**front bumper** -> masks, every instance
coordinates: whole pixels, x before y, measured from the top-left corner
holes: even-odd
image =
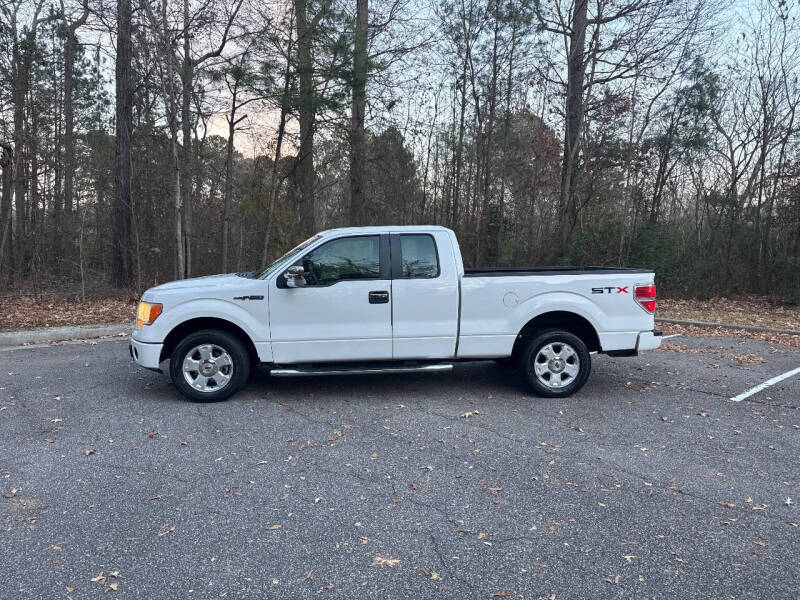
[[[636,350],[637,352],[656,349],[660,347],[662,338],[662,332],[658,330],[642,332],[638,335]]]
[[[147,343],[138,341],[132,337],[129,348],[131,356],[136,363],[145,368],[158,371],[160,372],[160,360],[163,344],[157,343]]]

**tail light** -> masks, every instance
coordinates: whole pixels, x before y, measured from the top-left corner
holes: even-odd
[[[634,296],[637,303],[650,314],[654,313],[656,306],[656,287],[653,283],[648,285],[639,285],[635,286],[635,291]]]

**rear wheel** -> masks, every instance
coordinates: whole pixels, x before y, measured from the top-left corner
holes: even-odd
[[[566,397],[578,391],[586,382],[591,371],[591,358],[585,343],[575,335],[563,330],[549,329],[534,333],[526,342],[520,355],[520,367],[534,393],[544,397]]]
[[[170,376],[175,387],[189,400],[197,402],[212,402],[224,400],[234,394],[248,378],[250,367],[250,361],[247,351],[238,339],[229,333],[217,330],[203,330],[188,335],[175,347],[170,362]]]

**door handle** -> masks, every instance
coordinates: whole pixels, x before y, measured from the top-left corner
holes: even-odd
[[[389,302],[389,291],[371,291],[368,295],[370,305],[371,304],[380,304]]]

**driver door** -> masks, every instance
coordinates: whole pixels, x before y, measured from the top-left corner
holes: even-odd
[[[388,235],[375,235],[347,236],[328,240],[307,253],[293,264],[304,268],[305,287],[287,288],[282,271],[269,288],[270,324],[274,362],[286,364],[310,362],[385,360],[392,358],[391,285]]]

